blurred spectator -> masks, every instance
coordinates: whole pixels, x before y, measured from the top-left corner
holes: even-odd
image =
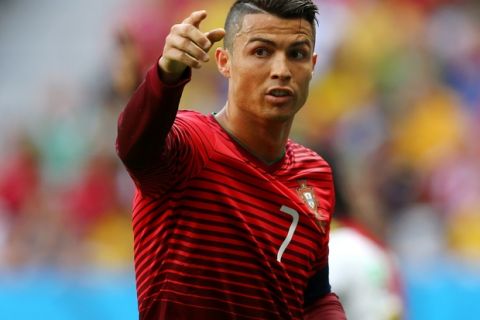
[[[146,71],[158,58],[158,56],[162,49],[164,40],[169,31],[170,27],[181,17],[186,7],[192,1],[186,0],[142,0],[140,1],[133,1],[125,7],[124,12],[120,17],[115,28],[115,33],[117,54],[111,70],[114,90],[118,94],[126,98],[133,92],[143,78]],[[176,8],[172,11],[170,8]]]
[[[397,258],[388,244],[385,238],[379,235],[377,230],[373,230],[366,210],[378,210],[364,203],[374,202],[372,190],[365,191],[361,193],[351,190],[349,182],[338,167],[338,160],[329,153],[324,153],[332,166],[335,182],[336,203],[333,223],[330,238],[329,249],[330,279],[332,288],[339,296],[345,309],[348,319],[395,320],[403,319],[405,310],[404,285]],[[356,197],[371,198],[366,201],[355,201]],[[368,173],[362,177],[367,178]]]
[[[390,248],[386,246],[385,242],[374,237],[371,233],[355,220],[339,219],[337,227],[331,231],[329,260],[330,266],[330,279],[332,288],[339,296],[345,309],[348,319],[359,319],[386,320],[403,319],[402,315],[404,311],[404,299],[399,277],[398,265]]]
[[[131,233],[131,220],[129,211],[120,193],[118,180],[119,164],[112,152],[104,152],[92,155],[88,161],[80,177],[62,197],[64,209],[68,216],[68,223],[71,227],[70,232],[75,235],[79,242],[85,244],[85,259],[84,264],[115,269],[121,269],[129,265],[132,260],[133,240]]]
[[[41,173],[41,168],[38,148],[34,144],[27,132],[23,132],[18,134],[14,141],[10,151],[5,159],[2,159],[3,163],[0,167],[0,205],[3,209],[2,212],[13,219],[20,214],[31,196],[36,194],[40,185]]]
[[[13,258],[8,255],[8,248],[15,233],[16,226],[24,219],[22,216],[32,198],[38,194],[40,185],[41,173],[38,151],[31,138],[26,132],[20,132],[11,144],[8,156],[4,157],[2,165],[0,167],[0,228],[2,236],[0,242],[0,261],[3,261],[0,266],[8,265]]]
[[[3,245],[0,249],[1,262],[0,267],[7,269],[25,268],[56,265],[62,254],[60,247],[69,242],[63,237],[68,235],[63,233],[66,226],[59,211],[53,194],[47,192],[41,173],[41,160],[39,150],[29,135],[23,132],[11,147],[10,159],[1,170],[0,181],[0,198],[2,219],[8,226]]]

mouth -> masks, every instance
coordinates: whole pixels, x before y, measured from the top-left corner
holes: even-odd
[[[294,94],[293,90],[289,88],[285,87],[277,87],[269,89],[266,93],[266,101],[273,105],[279,106],[283,106],[290,103],[292,101]]]
[[[280,87],[275,87],[277,88],[272,88],[267,91],[267,95],[270,96],[277,98],[289,97],[293,96],[293,92],[290,88]]]

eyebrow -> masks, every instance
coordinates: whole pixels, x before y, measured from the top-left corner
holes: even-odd
[[[276,46],[276,43],[273,41],[272,40],[261,37],[253,37],[247,41],[247,45],[248,44],[255,42],[261,42],[266,43],[272,46]],[[312,44],[310,40],[306,39],[305,40],[301,40],[293,42],[289,47],[294,47],[298,46],[307,45],[308,47],[312,47]]]

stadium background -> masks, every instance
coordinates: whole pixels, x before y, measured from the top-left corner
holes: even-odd
[[[145,70],[157,57],[170,26],[194,9],[207,9],[210,15],[202,26],[204,30],[221,25],[230,1],[156,0],[107,0],[61,1],[0,0],[0,313],[2,319],[135,319],[136,311],[130,220],[131,183],[115,156],[113,147],[118,113]],[[292,137],[333,158],[354,214],[390,245],[398,257],[405,286],[406,320],[477,319],[480,315],[480,138],[480,2],[463,0],[318,0],[320,11],[317,44],[319,60],[307,105],[297,118]],[[182,100],[182,107],[210,112],[220,109],[225,99],[225,83],[211,63],[196,73]]]

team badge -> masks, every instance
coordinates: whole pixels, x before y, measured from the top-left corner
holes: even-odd
[[[314,190],[312,187],[308,186],[306,180],[299,180],[300,187],[297,189],[297,193],[300,198],[307,206],[313,214],[315,218],[316,223],[323,233],[325,233],[326,221],[329,217],[325,217],[318,212],[318,204]]]

